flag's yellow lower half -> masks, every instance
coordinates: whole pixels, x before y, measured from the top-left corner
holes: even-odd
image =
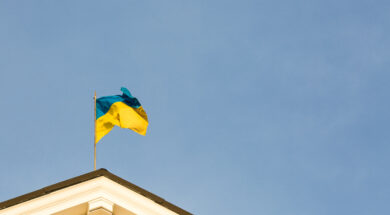
[[[148,120],[145,112],[142,107],[134,108],[129,106],[122,102],[114,102],[111,106],[107,112],[96,120],[96,129],[95,133],[96,137],[96,143],[104,136],[110,132],[115,125],[123,128],[127,128],[132,130],[142,135],[146,134],[148,124]]]

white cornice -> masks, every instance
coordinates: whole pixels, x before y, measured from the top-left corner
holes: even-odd
[[[141,195],[103,176],[71,186],[62,189],[34,199],[0,210],[0,215],[48,215],[85,203],[101,198],[105,199],[138,215],[178,215],[178,214]]]

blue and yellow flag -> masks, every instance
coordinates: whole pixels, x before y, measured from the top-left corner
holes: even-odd
[[[101,97],[96,100],[96,113],[95,144],[104,136],[110,132],[115,125],[123,128],[127,128],[132,130],[142,135],[145,135],[147,130],[148,122],[147,116],[143,108],[139,102],[136,98],[132,96],[128,89],[122,87],[121,90],[124,93],[121,95],[109,96]]]

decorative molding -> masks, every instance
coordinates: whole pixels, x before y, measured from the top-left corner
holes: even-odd
[[[88,202],[88,211],[92,211],[99,208],[103,208],[112,213],[113,211],[113,207],[114,203],[104,198],[100,197],[100,198],[95,199]]]
[[[103,176],[79,183],[31,200],[0,210],[0,215],[49,215],[78,205],[84,203],[89,203],[89,209],[95,208],[99,205],[104,208],[112,212],[112,208],[114,204],[119,206],[138,215],[178,215],[178,214],[164,207],[148,198],[125,187]]]
[[[96,208],[88,212],[88,215],[111,215],[114,213],[112,212],[111,212],[102,207],[98,208]]]

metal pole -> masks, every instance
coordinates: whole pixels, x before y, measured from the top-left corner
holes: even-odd
[[[96,170],[96,90],[94,93],[94,170]]]

